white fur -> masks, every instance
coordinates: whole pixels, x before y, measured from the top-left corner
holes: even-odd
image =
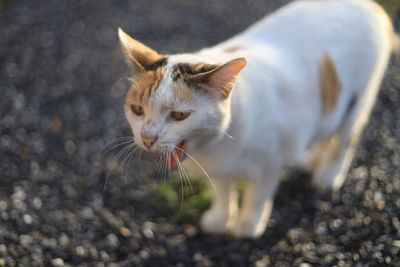
[[[208,232],[223,232],[231,230],[235,236],[258,237],[264,232],[271,211],[273,198],[283,168],[297,164],[303,160],[310,145],[328,142],[335,134],[343,140],[338,158],[314,174],[314,184],[321,189],[339,188],[343,181],[354,152],[354,144],[367,120],[392,49],[388,30],[390,22],[382,13],[377,12],[369,0],[331,0],[327,1],[296,1],[261,20],[242,33],[213,47],[204,49],[193,55],[176,55],[169,58],[169,67],[178,62],[225,62],[236,57],[245,57],[249,63],[240,74],[235,87],[227,100],[220,101],[200,98],[190,109],[196,112],[187,122],[164,129],[168,141],[175,144],[184,138],[188,138],[190,153],[214,181],[215,199],[213,206],[202,218],[201,227]],[[343,88],[337,105],[331,113],[323,115],[319,79],[319,67],[325,53],[331,57],[335,65]],[[244,179],[247,185],[242,208],[238,213],[237,201],[232,184],[237,179]],[[199,124],[208,129],[203,136],[190,139],[191,131]],[[165,78],[158,91],[167,98],[171,78]],[[203,172],[194,161],[187,159],[183,165],[192,172]],[[343,118],[351,98],[357,94],[357,103],[347,118]],[[227,47],[243,47],[234,52],[224,52]]]

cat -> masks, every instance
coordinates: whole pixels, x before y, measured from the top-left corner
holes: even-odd
[[[219,44],[193,53],[162,55],[126,34],[119,28],[119,37],[121,45],[134,74],[124,107],[127,120],[132,130],[135,143],[143,149],[162,154],[169,168],[183,167],[191,172],[204,174],[211,179],[214,198],[211,208],[203,214],[199,225],[207,233],[230,233],[235,237],[256,238],[263,234],[271,212],[274,196],[283,168],[299,165],[311,172],[313,185],[320,190],[337,189],[342,185],[355,151],[355,147],[368,118],[395,43],[396,36],[389,18],[380,6],[369,0],[304,0],[293,2],[259,21],[243,32]],[[235,183],[239,179],[246,183],[242,204],[239,210]]]

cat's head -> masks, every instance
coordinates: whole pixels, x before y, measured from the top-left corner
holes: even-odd
[[[177,163],[185,158],[187,152],[197,147],[208,143],[219,138],[229,125],[230,117],[230,94],[237,76],[246,64],[246,59],[239,58],[223,63],[215,63],[194,55],[185,54],[166,56],[160,54],[129,36],[119,28],[119,38],[128,62],[133,68],[134,75],[131,80],[132,84],[126,97],[125,108],[126,117],[133,132],[135,143],[143,149],[154,152],[166,152],[167,160],[170,167],[176,167]]]

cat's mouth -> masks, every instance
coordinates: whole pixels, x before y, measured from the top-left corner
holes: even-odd
[[[186,159],[187,155],[186,151],[187,147],[187,142],[186,140],[182,140],[172,151],[166,153],[165,159],[166,163],[169,168],[176,168],[180,162]]]

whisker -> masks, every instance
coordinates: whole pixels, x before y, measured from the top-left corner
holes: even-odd
[[[126,80],[130,82],[131,86],[138,86],[138,84],[135,80],[130,77],[123,77],[119,79],[119,81]]]
[[[214,191],[215,193],[216,191],[215,187],[210,177],[206,171],[204,169],[197,161],[197,160],[188,153],[182,149],[178,147],[175,147],[184,153],[193,160],[193,161],[202,171],[206,176],[211,184]]]
[[[183,179],[178,167],[178,172],[181,184],[181,205],[180,209],[182,210],[183,209],[184,193],[184,188]],[[171,152],[172,150],[172,155],[176,161],[177,162],[179,162],[179,160],[177,156],[175,151],[172,148]],[[178,163],[177,166],[179,166]]]
[[[139,86],[140,88],[140,85],[133,79],[129,77],[127,78],[126,78],[131,84],[133,86],[138,87]]]
[[[107,177],[112,169],[113,170],[116,164],[116,163],[119,159],[126,151],[130,149],[130,146],[133,144],[130,144],[128,145],[119,151],[116,156],[114,156],[112,160],[112,164],[109,168],[107,173]]]
[[[129,77],[124,77],[126,78],[122,78],[119,80],[128,80],[130,82],[131,86],[137,88],[141,90],[143,90],[143,89],[142,85],[137,82],[133,79]]]
[[[126,162],[126,167],[129,163],[129,160],[128,160],[130,157],[135,155],[139,148],[135,143],[135,146],[132,147],[130,152],[126,153],[127,155],[123,160],[121,164],[121,168],[124,169],[124,165]]]
[[[164,184],[166,184],[167,181],[169,177],[167,175],[167,167],[168,169],[167,163],[165,157],[165,153],[167,152],[163,151],[162,150],[161,159],[160,157],[161,171],[160,169],[161,174],[163,177]]]
[[[163,173],[163,156],[164,152],[162,151],[160,151],[160,154],[156,164],[157,164],[157,168],[155,173],[156,177],[156,179],[158,179],[162,177]],[[165,181],[165,177],[163,177],[164,179],[164,183]]]
[[[216,129],[227,137],[232,140],[234,140],[234,137],[227,133],[223,131],[218,128],[216,128]]]
[[[171,170],[169,165],[167,164],[169,163],[171,159],[171,155],[168,150],[166,150],[166,154],[167,156],[165,162],[164,160],[165,172],[165,176],[168,180],[171,176]]]
[[[137,145],[135,143],[131,143],[124,148],[113,158],[113,162],[111,166],[109,167],[107,172],[106,177],[105,183],[103,189],[103,197],[106,190],[106,188],[108,184],[109,179],[112,172],[117,164],[118,160],[122,157],[121,156],[127,152],[135,146]]]
[[[194,193],[193,188],[191,183],[190,178],[186,170],[182,164],[181,165],[182,169],[185,175],[191,189],[191,192]]]
[[[178,169],[181,173],[182,172],[183,177],[185,181],[186,186],[188,183],[191,189],[192,194],[193,192],[193,188],[189,177],[185,169],[180,161],[178,159],[177,163]],[[176,153],[174,150],[174,154],[176,155]]]
[[[131,146],[126,152],[119,167],[119,169],[123,170],[125,169],[124,175],[125,174],[126,174],[127,167],[129,163],[128,159],[131,157],[138,148],[137,146]],[[126,176],[123,176],[125,185],[127,183]],[[124,166],[125,164],[126,162],[126,166]]]
[[[156,160],[154,164],[155,164],[155,171],[154,173],[155,177],[154,177],[157,181],[160,177],[159,173],[160,174],[161,161],[160,163],[161,155],[162,153],[160,152],[159,156],[158,154],[158,159]]]
[[[138,160],[141,161],[141,157],[143,153],[143,150],[141,150],[139,151]]]
[[[172,148],[171,150],[172,154],[176,162],[176,167],[178,171],[178,174],[181,175],[181,171],[179,167],[179,160],[177,156],[176,151],[175,152]],[[186,185],[186,181],[182,180],[184,183],[185,181],[185,187]]]
[[[106,149],[106,147],[104,147],[103,151],[100,153],[103,154],[107,153],[116,148],[130,143],[134,143],[134,140],[129,140],[127,141],[122,141],[121,143],[113,145],[112,147]]]
[[[132,136],[128,136],[124,137],[120,137],[112,140],[103,146],[105,146],[105,147],[109,145],[122,139],[132,139]]]

